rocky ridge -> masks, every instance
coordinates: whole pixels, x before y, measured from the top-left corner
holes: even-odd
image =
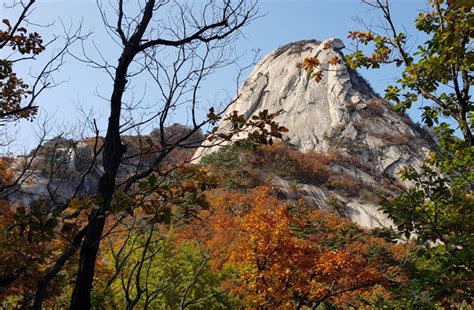
[[[275,120],[290,131],[283,138],[291,147],[302,152],[313,150],[327,154],[336,153],[340,159],[332,164],[333,171],[341,172],[366,183],[386,189],[379,184],[390,182],[402,187],[398,172],[407,165],[419,168],[429,151],[433,149],[434,139],[431,133],[415,124],[407,117],[394,112],[391,105],[382,99],[356,71],[349,70],[343,61],[342,50],[345,44],[339,39],[329,39],[324,41],[308,40],[292,43],[279,48],[269,54],[258,63],[240,90],[238,99],[226,109],[226,114],[236,110],[247,118],[265,109],[272,113],[282,110],[280,114]],[[329,198],[336,198],[344,202],[347,216],[357,223],[367,227],[387,226],[391,223],[378,211],[376,205],[355,199],[347,199],[309,184],[299,184],[300,194],[320,207],[325,209]],[[304,71],[303,60],[312,56],[317,57],[323,65],[323,79],[318,83],[311,79],[310,74]],[[195,161],[219,149],[223,145],[211,146],[211,142],[206,142],[204,146],[198,149],[194,156]],[[280,178],[274,178],[273,185],[291,197],[288,183]],[[229,129],[230,123],[223,121],[219,127],[219,132],[224,132]],[[341,61],[336,64],[328,64],[335,56]]]

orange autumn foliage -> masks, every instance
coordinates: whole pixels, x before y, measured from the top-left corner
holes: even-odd
[[[399,258],[403,253],[403,248],[386,242],[371,235],[353,224],[334,215],[324,215],[318,211],[305,209],[304,206],[289,207],[282,201],[272,196],[271,187],[259,187],[247,193],[215,191],[210,195],[212,208],[198,221],[184,229],[187,233],[181,234],[182,238],[202,237],[202,241],[212,254],[214,269],[233,268],[236,276],[225,282],[225,289],[237,296],[241,297],[245,305],[254,308],[265,308],[292,309],[298,306],[314,306],[324,301],[329,301],[338,305],[357,304],[356,297],[360,295],[370,299],[372,293],[389,294],[383,287],[390,281],[396,281],[395,275],[401,275],[399,266],[392,264],[386,264],[382,258],[369,255],[374,247],[383,247],[395,258]],[[362,234],[364,238],[352,236],[352,231]]]
[[[2,189],[10,185],[10,184],[13,180],[14,176],[12,171],[11,168],[12,163],[12,159],[5,157],[1,158],[0,159],[0,189]]]
[[[187,240],[193,240],[205,246],[211,253],[214,259],[210,262],[217,268],[222,268],[228,260],[228,256],[229,248],[233,246],[235,241],[239,234],[236,229],[236,219],[247,213],[252,206],[252,202],[256,199],[256,190],[249,191],[245,194],[239,191],[226,191],[219,189],[215,189],[206,193],[207,199],[210,205],[209,209],[201,211],[196,219],[177,232],[177,243]]]

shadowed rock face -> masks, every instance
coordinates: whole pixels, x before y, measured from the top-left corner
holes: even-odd
[[[322,42],[313,40],[300,41],[280,47],[262,59],[256,66],[240,89],[239,98],[227,109],[226,114],[236,110],[248,118],[266,108],[270,113],[282,110],[276,121],[290,131],[284,135],[285,141],[300,151],[314,150],[329,153],[334,151],[350,159],[352,163],[334,164],[333,168],[368,183],[381,178],[389,178],[399,181],[398,173],[401,168],[407,165],[419,167],[429,151],[433,149],[433,138],[430,133],[416,125],[407,117],[394,112],[390,104],[384,101],[357,72],[349,70],[343,60],[342,50],[345,46],[340,39],[329,39]],[[357,201],[345,201],[348,215],[354,221],[364,226],[372,227],[389,225],[385,217],[377,211],[375,206]],[[310,78],[310,74],[305,72],[303,64],[304,58],[316,56],[323,65],[324,78],[318,83]],[[202,156],[217,150],[219,146],[212,147],[208,142],[193,155],[196,162]],[[318,194],[313,200],[324,203],[325,195]],[[219,127],[219,131],[225,132],[230,124],[224,122]],[[332,66],[327,63],[336,56],[341,62]]]
[[[301,41],[283,46],[272,52],[260,61],[241,88],[239,99],[227,109],[227,113],[238,111],[248,118],[260,111],[266,109],[270,112],[283,111],[276,121],[290,130],[285,136],[286,142],[303,152],[313,149],[326,152],[336,149],[365,163],[376,173],[386,173],[394,178],[401,166],[410,165],[418,166],[432,147],[431,136],[408,119],[393,112],[389,103],[383,101],[357,72],[348,70],[347,66],[343,63],[341,49],[345,47],[340,39],[329,39],[323,42],[312,40]],[[318,83],[310,79],[310,74],[305,72],[303,66],[304,57],[317,56],[323,65],[324,75],[322,81]],[[219,148],[201,148],[194,154],[195,159]],[[341,59],[340,64],[328,65],[328,61],[335,57]],[[221,123],[220,130],[224,132],[229,124]]]

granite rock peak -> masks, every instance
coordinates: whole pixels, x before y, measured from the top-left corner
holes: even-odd
[[[344,63],[342,51],[344,44],[341,39],[331,38],[324,41],[310,40],[300,41],[285,45],[271,52],[258,63],[240,89],[239,96],[228,108],[225,113],[236,111],[248,118],[262,110],[267,110],[271,113],[283,110],[275,120],[290,131],[283,138],[294,149],[304,152],[311,150],[326,153],[334,152],[347,159],[344,163],[334,163],[331,168],[378,188],[383,179],[403,187],[398,173],[404,166],[420,167],[426,156],[434,147],[434,134],[412,122],[409,117],[393,111],[392,105],[381,98],[361,75],[351,69]],[[356,199],[348,199],[309,184],[299,184],[300,190],[306,200],[312,201],[321,208],[326,208],[331,197],[345,203],[347,216],[355,222],[367,227],[390,226],[391,222],[377,210],[376,205]],[[323,78],[319,83],[315,82],[304,69],[303,62],[306,57],[318,57],[323,67]],[[206,142],[194,155],[195,162],[205,155],[215,151],[223,145],[212,146],[210,142]],[[276,187],[290,196],[288,182],[276,177],[273,182]],[[223,121],[218,128],[219,132],[224,132],[229,129],[230,124]],[[341,60],[336,64],[328,64],[335,56]]]

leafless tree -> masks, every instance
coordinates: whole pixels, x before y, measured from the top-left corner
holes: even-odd
[[[141,123],[158,119],[160,132],[160,148],[151,166],[132,175],[124,184],[126,190],[131,189],[136,182],[151,175],[167,155],[178,146],[183,145],[190,135],[209,123],[209,119],[199,120],[196,114],[199,106],[197,92],[204,76],[213,72],[223,62],[218,58],[240,34],[240,30],[255,17],[256,9],[254,1],[208,1],[199,5],[190,1],[160,1],[150,0],[139,2],[138,14],[128,13],[133,11],[124,1],[118,0],[116,7],[116,22],[109,23],[106,14],[103,15],[105,24],[122,50],[116,65],[102,63],[101,67],[109,73],[113,80],[113,89],[109,101],[110,110],[102,155],[104,173],[100,178],[97,194],[101,201],[100,205],[90,213],[85,235],[81,245],[78,271],[71,302],[71,309],[87,309],[91,308],[90,295],[94,275],[95,263],[103,232],[106,217],[112,203],[117,183],[117,178],[127,148],[123,141],[123,133],[137,125],[123,120],[125,108],[124,95],[134,77],[144,72],[151,74],[163,96],[164,101],[156,103],[156,113]],[[164,127],[173,112],[179,105],[185,105],[191,112],[192,131],[169,144]],[[178,55],[173,63],[167,67],[162,58],[163,50],[171,49]],[[213,53],[217,59],[209,65],[208,60],[214,50],[222,53]],[[178,76],[182,71],[188,71],[183,77]],[[164,18],[163,14],[168,11],[170,15]],[[185,97],[190,90],[192,96]],[[201,66],[196,66],[197,61]]]
[[[98,173],[98,189],[91,195],[95,204],[88,209],[87,223],[70,240],[70,244],[38,281],[33,308],[40,310],[49,285],[80,248],[79,264],[71,302],[71,309],[87,309],[91,308],[90,297],[97,257],[101,242],[118,224],[104,233],[106,219],[115,212],[112,208],[117,199],[116,193],[120,192],[129,195],[138,188],[138,184],[150,177],[158,177],[158,185],[173,180],[178,163],[170,162],[173,150],[194,148],[202,142],[202,138],[196,139],[200,132],[218,121],[226,108],[212,107],[207,111],[199,99],[205,80],[219,69],[235,63],[237,59],[233,49],[235,42],[241,35],[241,29],[254,19],[257,13],[255,2],[246,0],[173,1],[167,0],[144,0],[137,3],[117,0],[112,14],[114,22],[109,22],[110,18],[101,2],[97,2],[103,21],[120,54],[115,64],[101,53],[101,47],[95,43],[99,60],[90,57],[85,47],[81,56],[70,53],[75,58],[108,74],[112,81],[112,93],[108,96],[101,96],[110,108],[105,131],[99,129],[94,118],[87,120],[95,136],[91,155],[81,171],[78,185],[68,197],[57,197],[57,191],[48,183],[48,190],[54,203],[53,213],[59,216],[75,198],[81,195],[81,187],[85,180],[93,171]],[[234,125],[230,133],[218,134],[222,139],[230,139],[233,133],[253,127],[263,129],[262,135],[254,137],[261,140],[266,136],[281,137],[271,115],[265,115],[260,119],[253,119],[249,125],[246,119],[237,113],[229,113],[229,120]],[[133,95],[133,86],[143,77],[151,78],[154,84],[153,93],[155,101],[148,106],[143,98],[136,99]],[[175,113],[186,113],[188,117],[188,128],[184,131],[174,131],[169,128]],[[49,160],[49,180],[63,176],[64,162],[59,163]],[[62,139],[55,139],[51,146],[53,160],[64,148]],[[136,266],[142,272],[144,266],[156,253],[145,250],[142,263]],[[154,140],[142,133],[142,128],[156,127]],[[131,308],[141,299],[139,295],[127,299]],[[166,207],[168,198],[164,195],[159,198],[158,205]],[[148,291],[145,284],[146,300],[150,301],[155,293]],[[271,131],[264,130],[265,125],[273,124]],[[186,294],[183,298],[183,306],[189,303]],[[153,193],[143,191],[142,197]],[[99,132],[105,132],[105,137],[100,137]],[[118,223],[126,216],[120,215]],[[148,190],[157,190],[158,186]]]

